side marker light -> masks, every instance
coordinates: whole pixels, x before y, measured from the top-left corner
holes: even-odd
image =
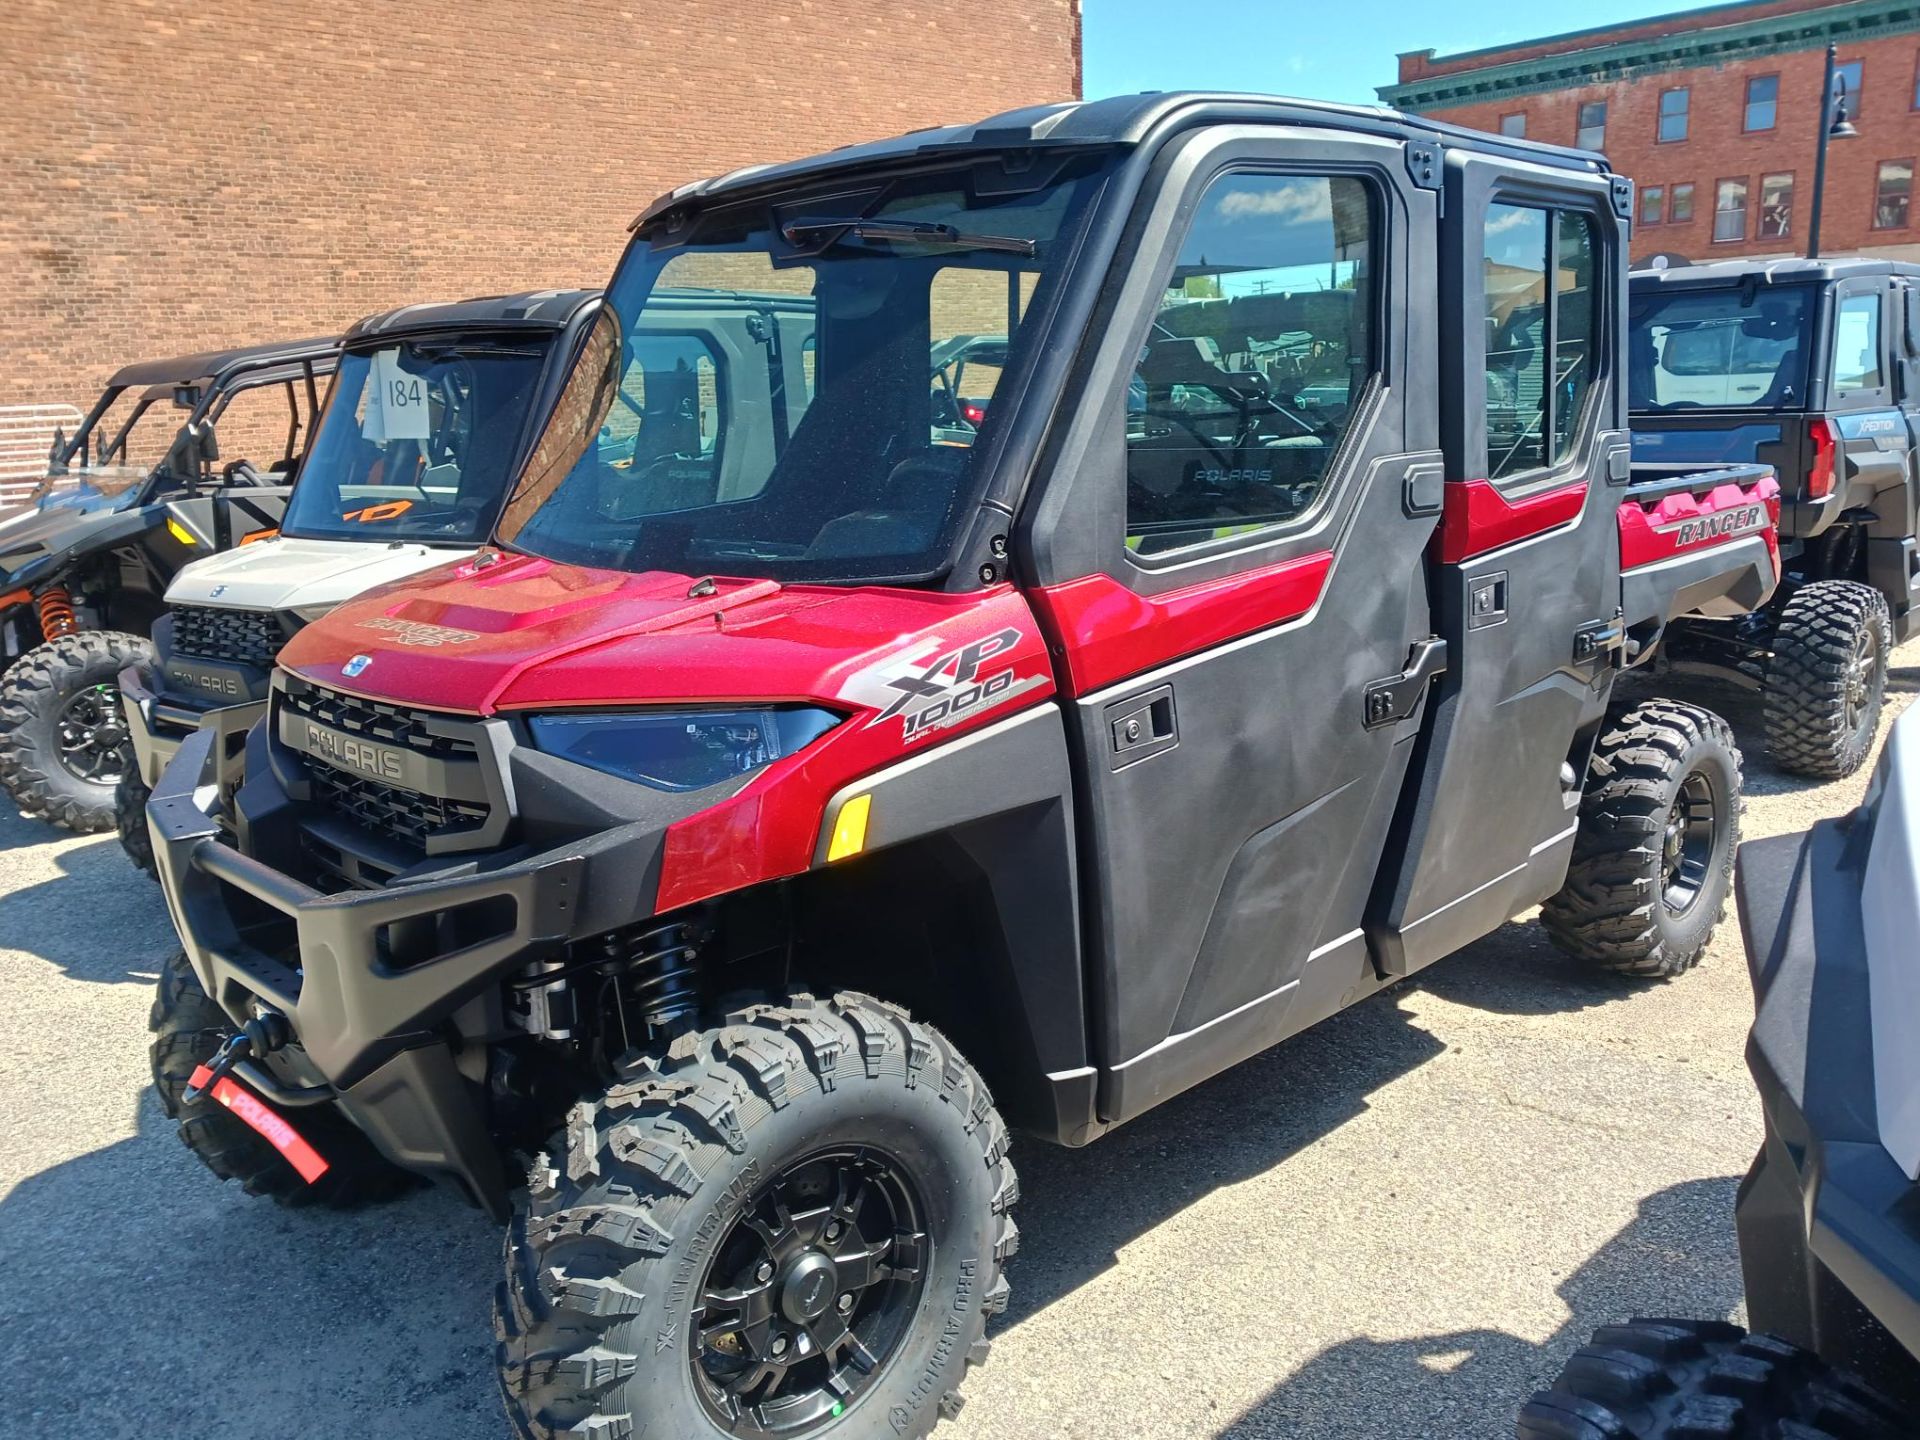
[[[853,796],[842,805],[837,816],[829,846],[827,858],[829,863],[861,853],[865,844],[872,797],[870,793]]]

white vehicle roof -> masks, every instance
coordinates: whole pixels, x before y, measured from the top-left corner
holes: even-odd
[[[1910,708],[1893,724],[1868,797],[1877,813],[1860,895],[1869,972],[1877,1118],[1881,1142],[1910,1180],[1920,1180],[1920,728],[1920,705]]]

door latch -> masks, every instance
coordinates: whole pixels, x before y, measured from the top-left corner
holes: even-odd
[[[1611,620],[1590,622],[1580,626],[1575,632],[1572,658],[1577,665],[1599,661],[1616,665],[1622,662],[1626,641],[1625,627],[1621,617],[1617,616]]]
[[[1109,734],[1111,767],[1116,771],[1175,746],[1178,742],[1173,693],[1171,685],[1163,685],[1151,690],[1108,705],[1103,709],[1103,719]]]
[[[1371,682],[1365,688],[1363,698],[1365,728],[1374,729],[1408,718],[1417,711],[1429,681],[1446,669],[1447,644],[1436,636],[1415,642],[1411,649],[1407,668],[1398,674]]]

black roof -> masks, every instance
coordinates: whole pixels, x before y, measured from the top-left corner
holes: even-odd
[[[317,337],[311,339],[269,343],[128,364],[112,376],[108,383],[110,388],[169,385],[212,384],[237,370],[331,358],[340,346],[339,337]]]
[[[636,228],[681,203],[733,192],[777,188],[799,179],[857,166],[926,158],[980,149],[1134,146],[1163,131],[1203,123],[1256,123],[1317,125],[1411,138],[1520,158],[1557,167],[1609,174],[1608,164],[1599,154],[1472,130],[1385,108],[1230,92],[1149,92],[1105,99],[1034,106],[1013,110],[970,124],[930,128],[791,161],[750,167],[683,185],[655,199],[634,222]]]
[[[1859,276],[1890,275],[1920,277],[1920,264],[1866,256],[1842,256],[1813,259],[1794,257],[1775,259],[1732,259],[1698,264],[1672,265],[1659,269],[1634,269],[1630,274],[1630,285],[1637,289],[1650,289],[1662,285],[1707,286],[1736,284],[1753,275],[1761,284],[1817,283]]]
[[[368,316],[351,326],[341,342],[348,347],[377,337],[384,338],[401,334],[458,329],[519,329],[562,330],[583,307],[598,302],[602,292],[597,289],[551,289],[504,295],[476,297],[452,302],[414,304]]]

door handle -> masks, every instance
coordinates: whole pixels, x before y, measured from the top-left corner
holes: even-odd
[[[1447,668],[1447,646],[1444,639],[1429,637],[1413,643],[1406,669],[1396,675],[1382,678],[1366,685],[1363,696],[1363,723],[1365,729],[1375,729],[1409,717],[1417,710],[1429,681]]]
[[[1146,692],[1106,705],[1102,713],[1109,740],[1111,768],[1118,771],[1178,744],[1177,724],[1172,686],[1162,685]]]

